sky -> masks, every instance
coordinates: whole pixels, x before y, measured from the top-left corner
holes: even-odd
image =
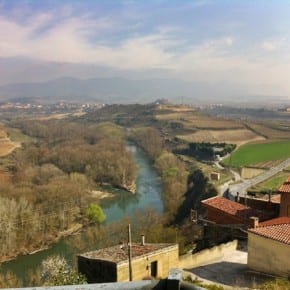
[[[72,76],[81,78],[96,77],[112,77],[121,76],[129,78],[148,78],[178,79],[190,82],[197,82],[214,87],[217,85],[230,87],[231,94],[238,96],[239,94],[290,96],[290,1],[227,0],[69,0],[0,0],[0,84],[27,81],[40,81],[62,76]]]

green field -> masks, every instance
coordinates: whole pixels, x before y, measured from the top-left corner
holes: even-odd
[[[249,191],[262,192],[266,193],[270,191],[273,191],[274,194],[279,188],[287,179],[289,176],[289,172],[282,171],[277,174],[269,179],[250,188],[249,187]]]
[[[16,142],[32,142],[33,140],[33,138],[29,136],[22,133],[19,129],[13,128],[6,128],[5,130],[7,131],[9,138],[10,136],[11,141]]]
[[[225,159],[223,163],[228,166],[236,167],[240,167],[258,164],[259,163],[268,161],[272,161],[289,158],[290,156],[290,141],[281,141],[279,142],[266,143],[254,144],[247,144],[242,146],[229,157],[230,158]]]

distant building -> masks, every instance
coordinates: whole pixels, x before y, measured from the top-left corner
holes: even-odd
[[[220,196],[215,197],[211,198],[201,201],[202,205],[206,208],[206,219],[212,222],[217,224],[240,225],[245,227],[249,227],[252,223],[251,217],[257,217],[261,220],[265,220],[265,215],[260,211],[256,210],[244,205],[237,202],[232,201]]]
[[[220,173],[216,172],[211,172],[210,175],[210,180],[213,181],[219,181],[220,179]]]
[[[281,195],[280,208],[280,216],[286,216],[290,217],[290,177],[288,177],[288,178],[280,187],[278,191]]]
[[[128,245],[119,245],[102,249],[82,254],[77,256],[78,264],[78,270],[86,276],[89,283],[119,282],[124,281],[129,281],[129,270],[128,249]],[[178,244],[165,244],[133,243],[131,247],[132,257],[132,278],[134,281],[152,277],[159,278],[166,278],[170,269],[177,267],[179,262],[178,251]]]
[[[266,273],[277,275],[284,277],[290,277],[290,261],[289,257],[290,251],[290,217],[281,217],[260,223],[255,227],[248,230],[248,267],[253,270]]]

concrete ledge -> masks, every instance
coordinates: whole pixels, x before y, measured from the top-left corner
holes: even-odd
[[[144,281],[130,282],[106,283],[90,284],[77,285],[55,286],[38,287],[16,288],[12,288],[0,289],[3,290],[9,290],[13,289],[22,290],[116,290],[137,290],[154,289],[159,282],[159,280],[153,281],[155,280],[142,280]]]

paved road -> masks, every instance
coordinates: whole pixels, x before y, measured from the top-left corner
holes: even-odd
[[[273,176],[284,169],[288,167],[290,167],[290,158],[288,158],[277,166],[273,167],[264,173],[255,177],[251,179],[245,180],[239,183],[233,184],[229,184],[229,193],[228,198],[233,199],[235,195],[236,197],[237,192],[239,192],[241,196],[245,196],[246,193],[248,188],[253,186],[259,183],[264,181],[269,178]]]

